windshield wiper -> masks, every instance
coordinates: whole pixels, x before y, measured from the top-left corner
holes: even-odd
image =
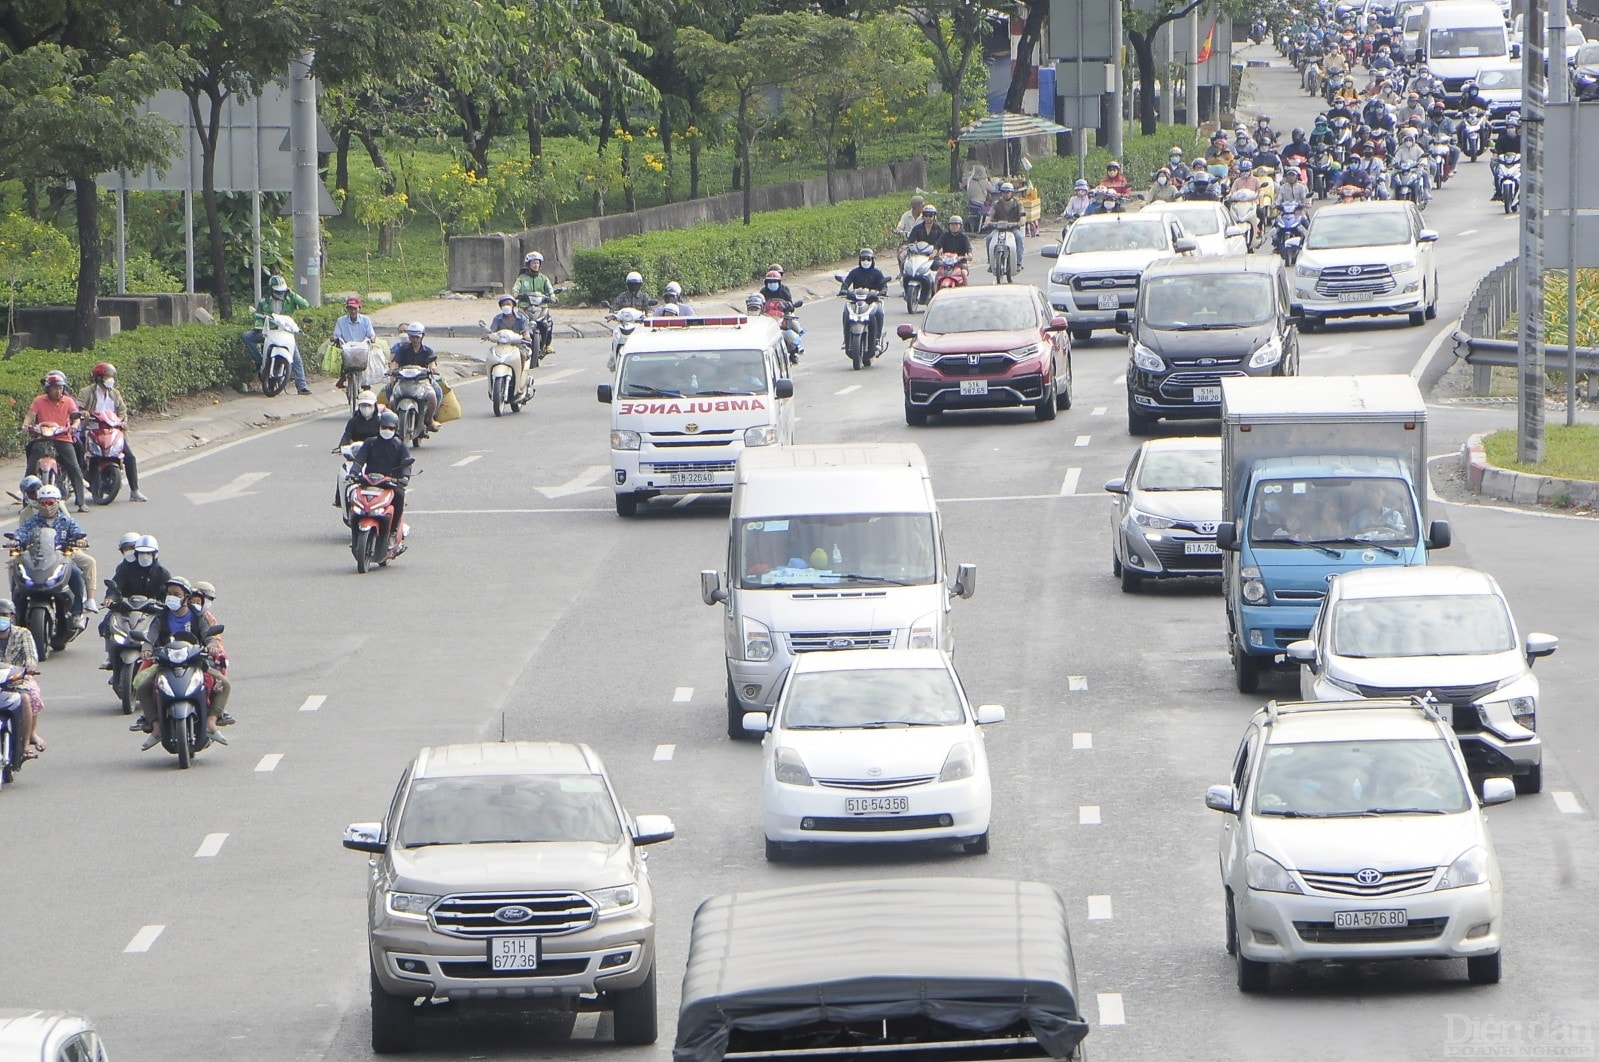
[[[700,390],[693,393],[697,396],[747,396],[757,393],[750,390],[734,390],[713,389],[709,390]]]
[[[412,842],[404,844],[402,847],[407,850],[429,847],[444,846],[453,846],[462,842],[453,841],[427,841],[423,842]]]
[[[624,393],[630,395],[654,396],[659,397],[682,397],[682,392],[675,390],[667,390],[648,385],[631,383],[624,386]]]
[[[1218,484],[1195,484],[1193,485],[1169,486],[1143,486],[1138,489],[1148,493],[1159,492],[1219,491],[1223,488]]]
[[[1305,544],[1337,544],[1346,545],[1352,548],[1370,548],[1380,550],[1389,555],[1395,557],[1400,556],[1400,551],[1392,547],[1381,544],[1352,537],[1318,539]]]
[[[879,575],[870,575],[858,573],[839,573],[834,575],[830,575],[829,578],[854,582],[861,582],[866,581],[883,583],[898,586],[906,586],[917,585],[910,582]]]
[[[1341,552],[1319,542],[1321,541],[1291,537],[1287,537],[1252,540],[1252,545],[1261,546],[1307,546],[1321,552],[1330,557],[1341,558]]]
[[[1393,814],[1418,814],[1441,815],[1451,813],[1442,809],[1407,807],[1373,807],[1365,810],[1363,814],[1370,815]]]

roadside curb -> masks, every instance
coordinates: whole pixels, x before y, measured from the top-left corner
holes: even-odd
[[[1519,472],[1491,465],[1486,461],[1483,439],[1494,431],[1471,435],[1461,449],[1461,467],[1468,486],[1473,492],[1511,503],[1569,509],[1599,509],[1599,482],[1563,479]]]

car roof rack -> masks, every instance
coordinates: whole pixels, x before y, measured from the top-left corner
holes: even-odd
[[[1426,695],[1369,699],[1352,698],[1347,700],[1329,701],[1269,701],[1263,709],[1267,716],[1266,725],[1270,726],[1284,715],[1320,711],[1386,709],[1420,709],[1426,718],[1439,723],[1444,721],[1436,709],[1436,699],[1429,690]]]

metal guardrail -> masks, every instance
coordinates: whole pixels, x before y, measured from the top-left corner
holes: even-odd
[[[1519,366],[1517,341],[1498,338],[1508,320],[1517,310],[1519,287],[1517,280],[1517,260],[1511,259],[1486,274],[1471,295],[1461,316],[1460,326],[1452,335],[1455,355],[1474,367],[1474,393],[1481,395],[1489,394],[1492,368]],[[1578,372],[1599,373],[1599,349],[1579,347],[1576,351],[1576,368]],[[1544,349],[1549,370],[1563,370],[1567,364],[1567,347],[1546,344]]]
[[[1457,329],[1452,337],[1456,345],[1455,354],[1477,369],[1518,366],[1518,345],[1515,341],[1478,338]],[[1579,347],[1576,351],[1576,367],[1579,372],[1599,373],[1599,350]],[[1568,349],[1564,346],[1545,345],[1545,355],[1550,368],[1564,368],[1567,364]]]

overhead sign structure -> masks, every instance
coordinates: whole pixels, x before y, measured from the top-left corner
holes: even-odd
[[[1114,13],[1112,5],[1118,0],[1050,0],[1048,46],[1048,56],[1055,60],[1111,61],[1114,55],[1113,36]]]
[[[215,189],[220,192],[288,192],[292,190],[292,168],[288,145],[290,100],[287,92],[279,84],[269,84],[258,97],[229,96],[224,102],[220,117],[214,173]],[[163,116],[180,131],[181,150],[164,170],[151,167],[127,174],[111,173],[100,178],[105,187],[133,191],[190,191],[202,188],[202,154],[188,99],[178,90],[163,90],[146,101],[145,112]]]

